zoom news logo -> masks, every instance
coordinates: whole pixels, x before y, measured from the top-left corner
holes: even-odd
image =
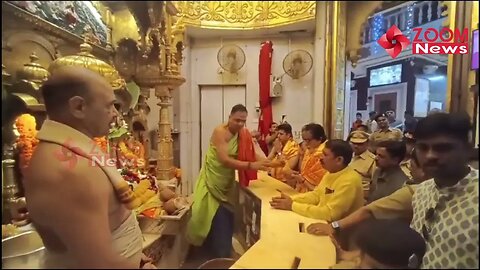
[[[405,36],[403,34],[394,24],[385,34],[381,36],[377,43],[386,50],[386,51],[392,58],[396,58],[401,52],[403,49],[407,48],[407,47],[410,43],[409,39]]]
[[[421,29],[423,28],[413,28],[412,30],[414,33],[412,44],[412,54],[468,54],[469,50],[468,31],[468,27],[461,31],[458,29],[453,30],[445,27],[440,30],[433,28]],[[410,44],[410,40],[399,30],[397,26],[393,25],[377,42],[392,58],[396,58]]]

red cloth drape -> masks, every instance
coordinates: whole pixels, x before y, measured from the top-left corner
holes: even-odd
[[[242,161],[255,162],[256,160],[255,150],[254,148],[253,139],[250,133],[247,128],[243,128],[239,133],[238,154],[238,160]],[[253,170],[239,170],[239,182],[242,187],[248,187],[250,180],[257,180],[257,171]]]
[[[272,56],[273,52],[273,44],[270,40],[262,43],[259,57],[259,98],[260,112],[258,130],[261,134],[261,139],[259,142],[260,146],[265,153],[268,157],[268,148],[265,142],[265,138],[269,133],[270,126],[273,121],[271,101],[270,92],[271,83],[270,79],[271,73]]]

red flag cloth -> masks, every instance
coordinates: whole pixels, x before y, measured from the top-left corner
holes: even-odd
[[[242,161],[255,162],[256,160],[255,150],[253,142],[253,138],[247,128],[243,128],[239,133],[238,146],[238,160]],[[257,180],[257,171],[253,170],[238,170],[239,176],[239,182],[242,187],[248,187],[250,180]]]
[[[272,56],[273,52],[273,44],[270,40],[265,42],[262,42],[261,47],[259,59],[259,97],[260,113],[258,131],[261,133],[263,142],[259,141],[260,146],[265,145],[266,147],[265,138],[269,133],[269,129],[273,121],[271,101],[270,92],[271,83],[270,79],[271,73]],[[268,148],[266,154],[268,156]],[[265,149],[261,148],[265,151]]]

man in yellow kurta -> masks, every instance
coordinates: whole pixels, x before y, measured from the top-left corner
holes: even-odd
[[[293,171],[292,178],[296,184],[296,190],[299,192],[306,192],[314,190],[317,185],[319,184],[326,172],[320,161],[321,160],[327,139],[323,128],[320,124],[311,123],[304,126],[302,130],[302,137],[303,141],[306,145],[307,149],[304,154],[302,161],[301,160],[300,172]]]
[[[277,126],[277,138],[273,144],[273,148],[268,157],[269,160],[272,160],[272,168],[270,172],[271,176],[281,181],[286,182],[287,177],[291,175],[293,169],[297,166],[298,158],[299,146],[292,137],[292,128],[290,124],[285,123]]]
[[[345,217],[363,206],[363,192],[361,179],[360,175],[348,166],[352,158],[353,152],[349,144],[342,140],[331,140],[327,142],[323,151],[322,163],[324,167],[328,172],[314,191],[296,195],[290,197],[282,193],[280,197],[274,197],[270,203],[272,207],[277,209],[290,210],[301,215],[311,218],[323,220],[329,222]]]
[[[187,239],[195,246],[203,246],[210,251],[212,257],[222,258],[231,257],[232,240],[234,224],[234,215],[233,210],[234,206],[230,196],[235,182],[235,170],[267,170],[266,165],[270,162],[266,160],[251,162],[237,160],[238,150],[238,134],[245,124],[247,116],[247,111],[244,105],[237,105],[232,108],[228,123],[218,126],[213,132],[205,160],[200,172],[196,185],[194,193],[194,200],[192,206],[192,216],[189,222],[187,230]]]

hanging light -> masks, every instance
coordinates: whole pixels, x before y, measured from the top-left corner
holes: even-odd
[[[413,28],[414,12],[415,2],[413,2],[407,6],[407,18],[406,29],[406,33],[408,36],[411,32],[412,26]]]
[[[376,41],[384,34],[383,23],[384,19],[383,14],[378,14],[374,16],[373,21],[373,30],[372,28],[373,34],[373,39],[374,43],[372,44],[373,48],[372,47],[374,56],[375,55],[378,53],[379,47],[379,46]]]

